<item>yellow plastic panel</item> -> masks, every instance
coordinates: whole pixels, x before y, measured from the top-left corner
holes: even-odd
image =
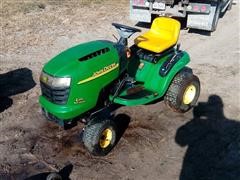
[[[153,22],[150,30],[142,35],[141,35],[135,39],[135,44],[139,47],[156,53],[160,53],[169,48],[177,43],[179,37],[180,27],[180,23],[176,20],[171,18],[165,17],[158,17],[160,18],[156,18]]]

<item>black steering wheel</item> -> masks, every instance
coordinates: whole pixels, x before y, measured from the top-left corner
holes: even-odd
[[[129,32],[130,34],[130,32],[134,33],[137,32],[141,32],[141,30],[136,28],[124,25],[116,23],[112,23],[113,26],[120,30],[125,32]]]
[[[130,38],[133,34],[137,32],[141,32],[141,30],[139,29],[124,25],[116,23],[112,23],[112,24],[117,30],[121,38],[120,39],[122,42],[123,40],[126,41],[126,39]],[[125,42],[124,44],[126,44]]]
[[[130,38],[133,34],[137,32],[141,32],[141,30],[139,29],[124,25],[116,23],[112,23],[112,24],[117,30],[120,37],[119,41],[118,39],[118,44],[123,44],[121,45],[127,46],[128,42],[127,39]]]

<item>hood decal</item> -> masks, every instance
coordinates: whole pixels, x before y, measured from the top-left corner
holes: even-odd
[[[110,72],[119,67],[119,64],[118,63],[114,63],[112,64],[107,66],[100,70],[96,72],[94,72],[92,76],[86,79],[79,81],[78,84],[82,84],[90,81],[100,77]]]

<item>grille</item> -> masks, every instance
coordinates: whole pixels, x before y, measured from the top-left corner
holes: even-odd
[[[51,102],[55,104],[57,104],[62,105],[67,103],[68,98],[70,90],[70,88],[53,88],[41,82],[40,84],[42,93],[42,95],[46,98]]]

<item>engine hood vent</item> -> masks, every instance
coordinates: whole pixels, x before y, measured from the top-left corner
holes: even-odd
[[[98,56],[105,54],[111,50],[107,47],[102,49],[101,49],[91,53],[85,56],[78,59],[78,60],[82,62],[82,61],[86,61]]]

